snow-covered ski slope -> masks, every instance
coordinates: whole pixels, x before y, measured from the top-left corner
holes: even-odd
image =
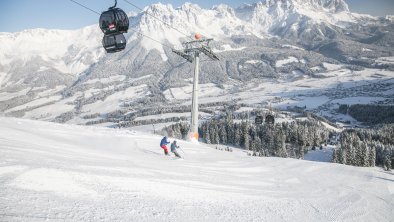
[[[217,150],[202,144],[198,145],[182,141],[178,141],[185,153],[185,160],[164,156],[159,146],[160,137],[126,130],[54,124],[54,123],[0,117],[0,221],[271,221],[394,221],[394,175],[379,168],[359,168],[335,164],[291,159],[250,157],[238,149],[231,153]]]

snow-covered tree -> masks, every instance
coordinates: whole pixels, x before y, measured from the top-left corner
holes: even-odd
[[[338,152],[338,150],[336,149],[333,150],[332,161],[334,163],[339,163]]]
[[[205,129],[203,131],[203,137],[205,138],[205,142],[208,144],[211,144],[211,141],[210,136],[211,138],[210,133],[210,131],[208,126],[204,127]]]
[[[227,138],[227,133],[226,126],[224,124],[220,124],[219,128],[219,132],[220,142],[222,144],[226,144],[228,143]]]
[[[384,165],[383,165],[385,170],[388,171],[391,169],[391,157],[388,155],[386,155],[384,161]]]
[[[369,156],[369,150],[367,144],[365,142],[361,142],[361,146],[359,160],[358,160],[360,164],[359,166],[366,167],[370,166],[369,165],[369,160],[368,162]]]
[[[241,142],[241,132],[240,128],[238,124],[235,124],[234,127],[235,127],[234,138],[234,145],[236,146],[240,146]]]
[[[250,138],[249,134],[244,134],[243,139],[243,146],[245,150],[250,150]]]
[[[212,142],[215,144],[220,144],[219,129],[217,125],[218,124],[214,124],[214,130],[212,134],[213,138],[212,136]]]
[[[375,166],[376,156],[376,149],[374,145],[373,144],[370,148],[369,154],[368,157],[368,164],[370,167],[374,167]]]
[[[282,157],[286,157],[288,156],[287,154],[285,142],[286,139],[285,136],[283,129],[281,126],[279,126],[275,128],[274,148],[274,154],[275,152],[276,156]]]

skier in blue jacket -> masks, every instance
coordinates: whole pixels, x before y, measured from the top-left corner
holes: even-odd
[[[160,147],[164,150],[164,154],[167,155],[169,155],[167,146],[166,145],[170,143],[170,142],[167,137],[168,136],[164,136],[160,143]]]
[[[181,157],[177,151],[176,149],[180,147],[178,145],[177,147],[177,142],[175,139],[171,145],[171,152],[175,154],[176,157],[181,158]]]

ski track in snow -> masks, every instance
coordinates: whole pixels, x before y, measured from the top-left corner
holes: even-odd
[[[392,221],[394,217],[394,175],[379,168],[360,168],[329,163],[277,158],[260,158],[248,156],[239,149],[231,153],[221,151],[202,145],[179,141],[184,152],[184,160],[164,156],[159,145],[160,136],[125,130],[55,124],[51,123],[0,117],[0,221]],[[321,152],[331,152],[318,150],[309,155],[312,160]]]

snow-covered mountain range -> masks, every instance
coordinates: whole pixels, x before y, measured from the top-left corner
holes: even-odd
[[[116,54],[106,54],[101,46],[102,33],[97,25],[71,31],[35,29],[14,33],[0,33],[0,112],[12,116],[83,123],[87,115],[104,118],[119,112],[123,114],[150,107],[189,105],[191,96],[192,65],[173,53],[170,48],[181,49],[181,42],[188,41],[196,32],[216,40],[210,45],[220,58],[220,62],[212,62],[203,57],[200,80],[202,103],[218,102],[239,100],[252,105],[265,105],[270,101],[275,106],[280,107],[305,105],[311,110],[328,115],[341,103],[370,103],[375,102],[392,103],[394,68],[394,24],[390,17],[380,18],[350,12],[344,0],[266,0],[251,4],[244,4],[235,9],[223,4],[209,9],[204,9],[194,4],[186,3],[177,8],[159,3],[145,8],[143,12],[130,17],[131,29],[126,36],[128,44],[125,50]],[[353,93],[365,85],[379,90],[362,90],[360,95]],[[163,43],[159,43],[139,34],[139,32]],[[156,18],[166,22],[170,27]]]

